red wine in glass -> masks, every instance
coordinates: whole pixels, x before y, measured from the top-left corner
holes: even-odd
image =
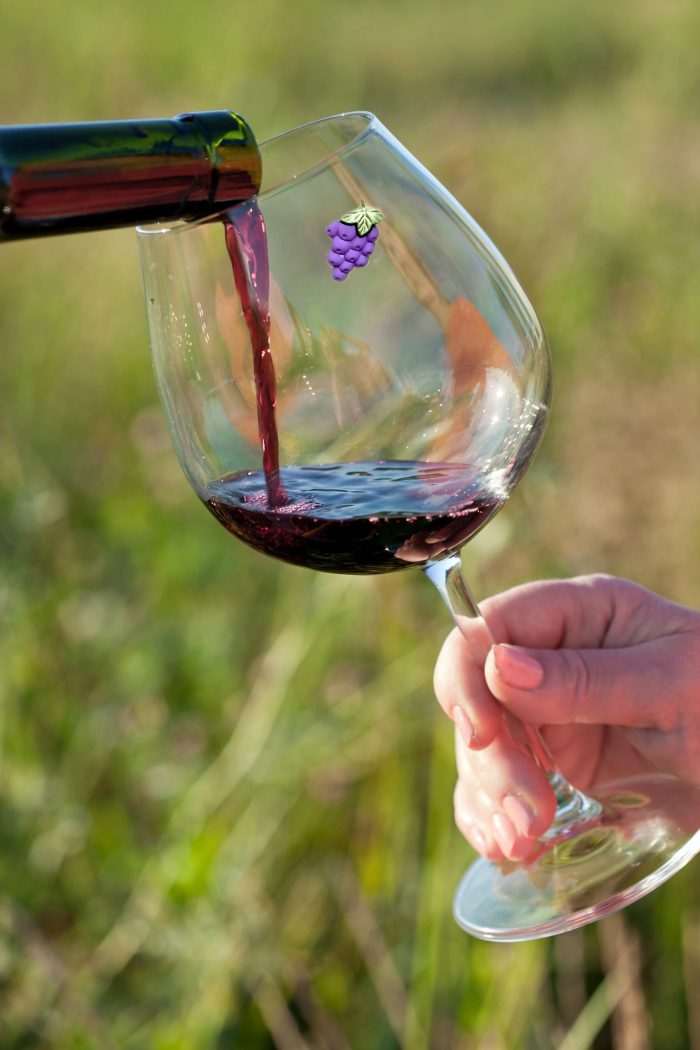
[[[403,461],[376,461],[283,468],[279,475],[286,494],[286,503],[274,505],[270,501],[263,472],[236,473],[210,484],[204,497],[205,505],[228,530],[256,550],[302,566],[330,572],[357,574],[375,574],[423,564],[461,546],[476,533],[504,501],[468,468],[462,465]]]
[[[269,266],[265,221],[256,200],[250,200],[230,211],[224,220],[226,245],[251,344],[263,471],[232,474],[210,484],[203,497],[206,506],[229,531],[255,549],[298,565],[337,573],[380,573],[427,562],[462,545],[486,522],[503,501],[464,464],[387,461],[287,467],[280,470],[276,407],[276,377],[270,345]]]

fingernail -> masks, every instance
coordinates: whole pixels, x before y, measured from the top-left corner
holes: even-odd
[[[473,748],[477,740],[473,725],[466,712],[456,704],[452,713],[453,719],[459,731],[462,738],[468,747]]]
[[[516,841],[517,837],[516,831],[510,821],[497,812],[492,818],[492,825],[496,840],[502,851],[507,856],[510,854]]]
[[[505,813],[520,834],[524,836],[529,836],[534,819],[534,814],[527,804],[517,797],[508,795],[504,798],[502,803]]]
[[[517,648],[506,645],[497,645],[492,649],[497,672],[505,683],[516,688],[527,689],[537,688],[542,683],[544,676],[544,670],[540,662]]]

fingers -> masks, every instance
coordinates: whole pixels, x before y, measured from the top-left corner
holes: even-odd
[[[434,677],[434,688],[439,702],[446,713],[454,722],[466,746],[476,749],[489,745],[502,727],[502,710],[490,692],[485,680],[483,666],[474,661],[460,632],[456,629],[447,637],[437,660]]]
[[[618,648],[652,639],[675,630],[690,616],[697,618],[697,614],[673,604],[632,582],[600,574],[561,580],[535,581],[518,586],[482,602],[481,607],[497,641],[506,642],[528,648],[554,649],[563,648]]]
[[[458,827],[476,850],[492,860],[522,859],[535,849],[536,840],[551,824],[555,808],[554,794],[544,774],[511,742],[506,733],[500,733],[489,746],[477,752],[468,750],[460,736],[456,735],[456,749],[459,777],[454,797],[455,819]]]
[[[517,587],[482,603],[483,620],[460,618],[458,631],[453,631],[444,644],[436,665],[434,681],[436,695],[445,712],[453,719],[468,746],[477,749],[488,745],[500,730],[501,714],[492,689],[493,681],[484,679],[483,666],[492,643],[484,619],[496,640],[544,650],[559,649],[564,645],[594,648],[603,642],[621,606],[633,604],[648,593],[635,585],[601,576],[567,580],[539,581]],[[533,689],[542,683],[533,681],[524,686],[501,681],[498,699],[518,705],[529,711],[531,720],[546,721],[532,716],[533,697],[522,694],[522,688]],[[552,698],[557,679],[552,677],[548,694]],[[581,694],[580,673],[576,696]],[[625,598],[628,586],[633,593]],[[579,664],[574,670],[584,670]],[[513,694],[514,685],[519,691]]]
[[[604,576],[589,576],[563,580],[532,581],[482,601],[481,608],[497,641],[533,648],[551,649],[563,647],[596,647],[602,644],[619,604],[617,597],[617,585],[623,583]]]
[[[454,817],[457,828],[475,850],[490,861],[499,862],[505,860],[505,855],[496,841],[489,811],[484,811],[467,784],[460,778],[455,786],[454,799]]]
[[[540,724],[595,724],[660,728],[669,727],[672,718],[669,682],[676,676],[677,644],[673,639],[658,639],[652,642],[620,649],[523,649],[509,645],[494,646],[486,659],[485,676],[490,692],[518,718]]]
[[[434,678],[437,698],[448,715],[455,721],[467,745],[476,748],[488,745],[500,729],[500,713],[494,695],[528,720],[558,722],[571,720],[571,710],[590,711],[591,721],[596,719],[600,711],[587,708],[589,679],[595,675],[588,665],[593,656],[580,658],[574,650],[594,651],[604,646],[627,646],[639,639],[640,631],[663,619],[667,628],[670,611],[677,608],[633,583],[605,576],[590,576],[566,580],[535,581],[515,588],[482,602],[483,619],[459,619],[460,632],[450,634],[438,659]],[[484,619],[496,640],[523,648],[559,651],[544,683],[544,669],[531,664],[528,678],[524,659],[516,669],[514,659],[510,660],[511,679],[496,680],[493,676],[484,680],[482,669],[491,643]],[[601,680],[617,673],[621,663],[619,655],[612,655],[605,649],[606,656],[596,665]],[[630,717],[642,717],[620,685],[620,703],[615,706],[622,724]],[[535,698],[538,704],[545,701],[559,713],[551,718],[532,711]],[[609,687],[597,690],[603,707],[608,708]],[[499,648],[503,664],[508,663],[506,649]],[[560,686],[563,679],[569,683],[563,695]]]
[[[498,643],[485,654],[483,620],[465,621],[445,642],[435,670],[436,697],[459,729],[459,780],[455,794],[455,819],[476,850],[493,859],[525,857],[552,818],[555,799],[540,769],[508,738],[503,709],[520,719],[561,733],[578,726],[587,733],[606,734],[606,727],[621,727],[640,755],[696,784],[700,736],[697,730],[697,680],[700,669],[700,616],[626,581],[598,576],[527,584],[483,602],[483,615]],[[594,776],[604,737],[598,737],[587,762],[577,736],[571,760],[584,784]]]

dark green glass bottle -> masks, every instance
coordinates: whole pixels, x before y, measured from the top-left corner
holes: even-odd
[[[260,156],[253,133],[245,120],[228,110],[183,114],[172,119],[16,126],[0,127],[0,241],[4,240],[135,225],[146,222],[191,219],[219,212],[255,194],[260,184],[261,169]]]

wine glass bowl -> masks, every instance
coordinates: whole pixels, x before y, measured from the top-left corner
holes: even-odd
[[[139,230],[156,377],[180,461],[195,490],[221,521],[252,546],[290,561],[332,571],[388,571],[422,563],[457,548],[501,506],[532,457],[543,429],[549,398],[549,359],[541,326],[504,260],[469,216],[370,114],[352,114],[320,121],[262,144],[263,180],[257,206],[264,222],[264,248],[269,261],[269,348],[274,369],[272,418],[260,420],[260,388],[246,315],[219,220]],[[333,280],[326,226],[348,212],[361,198],[383,213],[376,249],[368,263],[341,282]],[[281,479],[296,495],[275,507],[260,500],[261,431],[273,422]],[[318,505],[337,522],[355,519],[355,528],[321,527],[308,499],[312,492]],[[275,513],[276,537],[259,535],[261,522],[239,510]],[[240,231],[248,205],[229,211],[228,226]],[[335,464],[345,464],[342,484],[334,474]],[[304,513],[314,518],[314,528],[304,528]]]
[[[370,574],[419,566],[438,588],[476,660],[483,663],[493,638],[460,573],[459,549],[502,507],[535,455],[547,420],[551,389],[550,358],[542,327],[507,263],[469,214],[370,113],[352,113],[315,122],[261,144],[263,180],[259,195],[217,216],[191,223],[138,229],[154,370],[179,462],[200,499],[227,529],[254,549],[289,562],[326,571]],[[466,930],[485,939],[515,940],[562,932],[624,906],[667,878],[699,850],[700,795],[661,774],[609,782],[594,799],[570,785],[556,768],[538,732],[504,715],[507,731],[546,773],[557,801],[556,817],[530,859],[498,865],[479,858],[465,874],[455,900],[455,918]]]

